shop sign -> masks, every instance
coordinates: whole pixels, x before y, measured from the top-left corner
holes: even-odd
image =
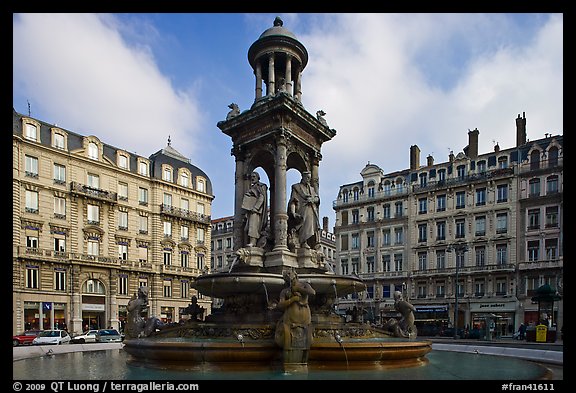
[[[516,307],[516,302],[515,301],[511,302],[498,302],[470,303],[470,312],[494,312],[511,311],[515,311]]]
[[[82,303],[82,310],[85,311],[105,311],[105,305],[101,304],[88,304],[84,303],[83,305]]]

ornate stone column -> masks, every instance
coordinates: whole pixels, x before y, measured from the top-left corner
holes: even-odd
[[[297,79],[295,85],[295,96],[297,100],[297,101],[301,102],[302,91],[301,90],[301,83],[302,75],[300,65],[298,68]]]
[[[286,209],[286,172],[287,150],[287,144],[286,137],[282,131],[276,140],[275,189],[274,201],[275,205],[274,217],[275,223],[274,244],[274,250],[288,250],[287,243],[287,223],[288,217]]]
[[[256,75],[256,79],[255,96],[256,100],[262,98],[262,81],[261,68],[261,64],[259,61],[256,65],[256,69],[255,71]]]
[[[292,56],[288,54],[286,56],[286,69],[285,76],[286,90],[292,97],[293,95],[292,82],[291,72],[291,68]]]
[[[269,58],[268,78],[268,82],[267,95],[274,95],[275,93],[275,76],[274,53],[270,53]]]
[[[244,155],[240,153],[237,147],[233,149],[233,154],[236,158],[235,181],[234,215],[233,237],[234,241],[233,250],[235,251],[243,247],[244,234],[243,221],[242,201],[245,190],[244,191],[245,169],[245,160]]]

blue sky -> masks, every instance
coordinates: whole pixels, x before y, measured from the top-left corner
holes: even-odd
[[[170,135],[172,145],[210,176],[215,197],[212,207],[212,218],[233,215],[234,157],[229,154],[233,142],[215,126],[225,118],[231,101],[237,103],[242,111],[250,108],[254,100],[254,76],[247,59],[248,48],[278,15],[308,50],[310,60],[303,72],[302,103],[311,114],[322,108],[329,126],[338,132],[334,138],[323,145],[320,166],[321,216],[328,216],[333,227],[335,215],[332,206],[341,185],[361,180],[360,172],[368,162],[378,165],[386,173],[409,168],[409,146],[416,144],[420,149],[422,166],[431,154],[437,163],[447,161],[450,150],[457,154],[468,144],[468,130],[479,128],[479,153],[492,151],[496,142],[503,149],[515,146],[515,117],[526,112],[528,140],[543,138],[545,133],[563,134],[563,14],[523,13],[510,14],[492,13],[401,13],[287,14],[201,13],[45,14],[13,14],[13,106],[16,111],[27,114],[29,101],[32,116],[77,133],[98,136],[103,142],[146,157],[165,147]],[[299,181],[299,175],[289,173],[288,183]]]

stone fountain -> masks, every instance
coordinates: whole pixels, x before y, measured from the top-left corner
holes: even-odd
[[[141,316],[147,305],[147,292],[129,302],[128,332],[124,347],[134,360],[149,363],[207,365],[218,368],[251,366],[304,371],[315,365],[336,368],[366,367],[377,368],[426,364],[426,355],[431,349],[431,342],[416,340],[411,305],[399,298],[396,304],[404,316],[400,322],[392,321],[382,330],[357,322],[347,322],[335,312],[335,305],[340,297],[365,291],[366,287],[359,277],[334,274],[319,247],[319,164],[321,160],[321,145],[335,137],[336,131],[328,127],[324,111],[318,110],[314,117],[301,104],[302,74],[308,60],[307,50],[277,17],[272,27],[264,31],[248,50],[248,59],[256,77],[255,100],[250,109],[241,112],[237,104],[230,104],[227,118],[216,125],[234,142],[231,152],[235,159],[234,236],[235,256],[226,271],[205,273],[194,280],[193,287],[203,295],[224,300],[222,305],[202,320],[197,317],[199,310],[191,310],[192,317],[185,322],[163,325],[154,317],[144,320]],[[292,168],[301,173],[301,181],[288,188],[286,174]],[[268,177],[269,186],[260,181],[256,168],[261,168]]]

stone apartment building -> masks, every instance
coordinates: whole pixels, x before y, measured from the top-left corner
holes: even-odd
[[[13,111],[13,269],[12,327],[14,334],[30,328],[45,329],[66,327],[72,335],[83,331],[86,327],[122,329],[126,315],[126,305],[140,286],[148,286],[150,290],[149,315],[160,316],[164,322],[178,321],[195,291],[190,286],[193,278],[209,267],[210,258],[212,185],[208,175],[172,147],[169,138],[167,146],[147,158],[107,144],[94,135],[82,135]],[[210,312],[210,301],[200,297],[199,302]]]
[[[333,207],[336,213],[337,274],[358,274],[368,285],[368,292],[340,300],[338,307],[343,312],[355,304],[362,306],[364,318],[380,324],[393,314],[393,291],[402,291],[416,307],[417,326],[423,333],[453,326],[456,316],[458,328],[477,328],[493,337],[511,336],[521,323],[539,324],[538,305],[532,298],[540,286],[547,284],[563,296],[563,135],[545,134],[545,138],[527,141],[525,114],[516,120],[516,147],[501,149],[495,144],[494,151],[478,154],[478,129],[468,131],[469,143],[459,154],[450,153],[448,161],[435,164],[433,156],[428,156],[425,165],[420,165],[420,149],[414,144],[410,149],[410,168],[386,174],[378,165],[368,163],[360,173],[362,180],[341,186]],[[563,325],[563,300],[555,302],[553,320],[559,330]]]

